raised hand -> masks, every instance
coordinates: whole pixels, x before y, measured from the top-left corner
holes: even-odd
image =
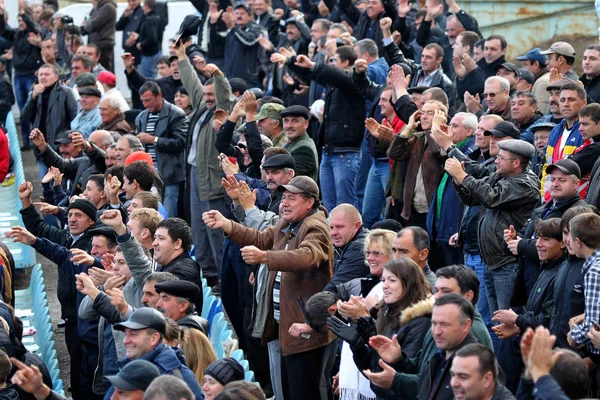
[[[462,55],[462,62],[466,69],[467,73],[467,74],[473,71],[477,68],[477,66],[475,62],[471,56],[467,53],[466,53]]]
[[[478,92],[475,96],[471,95],[467,90],[464,95],[464,102],[468,112],[475,114],[482,109],[481,102]]]
[[[244,210],[248,210],[252,209],[255,205],[256,201],[256,190],[252,191],[248,185],[245,181],[241,181],[239,185],[239,195],[238,200],[240,204]]]
[[[212,24],[216,24],[218,20],[221,16],[223,12],[223,10],[219,10],[218,8],[218,4],[215,2],[210,2],[209,7],[209,13],[210,23]]]
[[[127,312],[128,304],[125,299],[122,291],[118,288],[106,289],[105,287],[105,293],[109,296],[111,303],[117,310],[122,316]]]
[[[122,57],[124,65],[127,71],[129,71],[133,70],[134,66],[135,57],[133,57],[131,53],[127,52],[127,53],[122,54],[121,58]]]
[[[49,204],[44,202],[35,202],[32,204],[36,207],[40,207],[40,212],[44,215],[55,215],[59,212],[59,207],[54,205]]]
[[[228,157],[223,154],[222,153],[219,157],[221,167],[225,175],[233,175],[239,172],[239,166],[238,164],[231,161]]]
[[[461,59],[457,56],[453,56],[452,60],[455,73],[458,78],[462,80],[467,74],[467,70]]]
[[[100,218],[103,223],[107,226],[111,227],[115,231],[118,236],[121,236],[125,234],[127,230],[125,225],[123,222],[121,214],[119,210],[107,210],[102,213]]]
[[[41,372],[36,365],[28,366],[15,358],[11,358],[10,360],[13,365],[19,369],[17,370],[11,379],[12,384],[17,385],[26,392],[33,394],[38,399],[44,399],[49,397],[52,391],[43,382],[43,377]]]
[[[95,258],[82,249],[73,248],[69,251],[71,251],[72,256],[70,259],[70,261],[76,264],[80,264],[93,265]]]
[[[527,368],[534,382],[536,382],[541,377],[549,374],[556,361],[562,354],[560,351],[553,353],[552,349],[556,340],[555,336],[550,334],[549,330],[540,325],[536,328],[532,343],[528,361]]]
[[[432,126],[431,133],[432,138],[440,148],[444,151],[450,147],[453,143],[452,135],[448,133],[447,126],[445,125],[441,125],[437,126]]]
[[[99,268],[94,267],[88,270],[88,272],[89,276],[92,280],[95,286],[97,287],[103,285],[106,281],[109,278],[114,275],[114,273],[107,271],[104,270]]]
[[[295,56],[296,56],[296,52],[293,47],[287,47],[289,48],[281,47],[279,49],[279,53],[284,56],[288,58]]]
[[[391,33],[392,19],[388,17],[385,17],[380,20],[380,27],[383,34],[383,37],[386,38],[391,36]]]
[[[390,76],[391,84],[394,89],[397,99],[404,95],[408,94],[407,90],[410,84],[411,75],[405,76],[403,68],[396,64],[392,66],[390,72]]]
[[[114,254],[110,253],[105,253],[101,259],[101,263],[105,271],[112,272],[113,272],[114,266]]]
[[[18,186],[18,196],[21,201],[22,205],[23,208],[27,208],[28,206],[32,204],[31,201],[31,197],[33,189],[33,185],[29,182],[25,182]]]
[[[267,263],[268,259],[267,258],[267,252],[259,249],[254,246],[246,246],[241,249],[241,253],[242,257],[247,264],[253,265]]]
[[[398,16],[402,18],[406,17],[410,11],[412,7],[408,0],[399,0],[398,3]]]
[[[372,135],[376,138],[379,138],[378,129],[380,125],[375,119],[371,118],[367,118],[365,121],[365,126],[371,135]]]
[[[355,72],[360,73],[364,73],[367,71],[368,67],[368,62],[364,59],[357,59],[354,64],[354,68]]]
[[[307,56],[303,55],[299,55],[296,59],[295,65],[301,67],[311,69],[314,67],[315,63],[310,60]]]
[[[397,335],[394,335],[391,339],[385,336],[381,335],[370,337],[369,344],[379,355],[385,362],[390,363],[394,363],[400,360],[402,356],[401,347],[397,340]]]
[[[387,142],[391,142],[393,139],[395,135],[395,133],[393,129],[385,119],[384,123],[378,127],[377,131],[378,139],[381,141]]]
[[[255,114],[256,115],[258,107],[258,102],[255,95],[252,91],[246,91],[242,96],[243,101],[244,105],[244,110],[247,117],[251,116],[252,114],[252,120]]]
[[[195,68],[203,73],[204,73],[205,67],[207,66],[206,61],[203,57],[199,55],[195,55],[193,58],[192,62]]]
[[[227,28],[229,30],[233,29],[235,26],[235,18],[233,12],[227,11],[221,13],[221,17]]]
[[[512,240],[515,240],[517,237],[517,233],[513,225],[510,225],[509,228],[504,230],[503,233],[505,242],[507,243]]]
[[[283,55],[279,53],[273,53],[272,55],[271,53],[270,59],[271,63],[277,63],[281,69],[282,68],[283,68],[287,62],[288,60],[288,58]]]
[[[23,227],[19,226],[13,226],[10,231],[5,232],[6,237],[11,238],[15,242],[19,242],[28,245],[32,245],[36,242],[36,237]]]
[[[77,279],[76,283],[76,287],[78,291],[87,296],[95,298],[99,292],[96,286],[101,286],[95,284],[92,279],[85,273],[75,274],[76,279]]]
[[[30,139],[38,149],[40,152],[44,152],[46,150],[47,144],[43,134],[38,128],[34,128],[30,133],[29,137]]]
[[[74,132],[70,134],[69,133],[69,137],[72,141],[73,146],[78,146],[84,149],[88,148],[89,144],[85,139],[83,135],[79,132]]]
[[[237,202],[239,198],[239,193],[240,185],[234,175],[226,175],[222,180],[222,185],[226,192],[229,197],[235,202]]]
[[[559,73],[558,69],[554,68],[553,67],[550,71],[549,82],[552,83],[553,83],[563,78],[563,74]]]
[[[212,63],[207,65],[204,68],[204,74],[209,77],[216,76],[223,76],[223,74],[219,67]]]
[[[114,275],[110,277],[109,277],[105,283],[104,286],[104,290],[110,290],[114,288],[120,289],[121,288],[125,285],[126,281],[126,280],[125,276],[120,276]]]
[[[49,170],[53,175],[54,182],[54,186],[59,186],[61,185],[64,174],[57,168],[53,166],[49,168]]]
[[[432,126],[438,127],[442,125],[445,125],[447,121],[447,116],[443,111],[439,110],[435,110],[434,116],[432,122]]]

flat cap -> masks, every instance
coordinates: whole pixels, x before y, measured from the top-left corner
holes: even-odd
[[[209,321],[202,317],[197,315],[185,315],[185,316],[176,321],[178,325],[182,327],[186,327],[198,330],[208,336],[210,329],[210,325]]]
[[[136,309],[127,321],[113,325],[116,330],[123,331],[127,328],[134,330],[138,330],[150,328],[154,329],[164,335],[166,330],[166,322],[164,316],[156,310],[148,307]]]
[[[236,77],[229,79],[229,81],[231,88],[232,92],[238,92],[242,93],[248,90],[248,85],[246,81],[244,79],[240,78],[234,78]]]
[[[99,235],[104,236],[111,239],[115,242],[116,242],[117,236],[116,232],[111,228],[105,225],[102,225],[95,228],[89,230],[88,232],[90,236],[97,236]]]
[[[95,86],[97,81],[95,76],[91,73],[88,72],[84,72],[77,76],[78,77],[74,80],[78,88],[86,86]]]
[[[547,166],[546,171],[549,175],[553,170],[558,170],[567,175],[575,175],[579,180],[581,177],[581,170],[578,164],[574,161],[570,159],[561,159],[555,163]]]
[[[533,85],[535,82],[535,77],[529,70],[522,68],[518,70],[518,77],[527,81],[528,83]]]
[[[496,65],[494,69],[496,73],[500,68],[502,68],[511,71],[517,75],[518,76],[519,75],[518,68],[515,64],[508,62],[507,62],[500,64]]]
[[[141,359],[137,359],[129,362],[121,369],[117,375],[105,376],[112,384],[116,388],[123,391],[146,390],[154,379],[160,376],[160,371],[154,364],[146,360]]]
[[[569,78],[563,78],[549,84],[546,89],[548,91],[558,89],[560,90],[562,87],[568,84],[577,84],[577,81],[573,80]]]
[[[510,152],[518,156],[525,158],[530,159],[534,156],[535,152],[535,147],[528,142],[518,139],[511,139],[507,140],[498,142],[498,146],[503,150]]]
[[[100,98],[102,97],[102,95],[99,89],[94,86],[84,86],[86,87],[78,88],[78,92],[80,96],[86,95],[93,96]]]
[[[292,179],[287,185],[282,185],[278,186],[277,191],[281,192],[288,191],[292,193],[305,193],[316,197],[317,199],[319,196],[319,189],[317,185],[312,178],[305,176],[297,176]]]
[[[561,55],[569,57],[576,57],[576,52],[572,45],[566,42],[561,41],[553,43],[549,49],[539,53],[543,55],[556,54]]]
[[[291,155],[287,154],[276,154],[264,162],[262,166],[263,169],[273,169],[288,168],[295,169],[295,160]]]
[[[520,139],[520,132],[516,125],[511,122],[507,121],[501,121],[493,128],[489,130],[484,131],[484,136],[494,136],[499,138],[506,137],[510,137],[514,139]]]
[[[189,281],[181,280],[173,280],[169,281],[155,284],[155,291],[159,294],[163,292],[178,297],[184,298],[188,300],[194,304],[200,294],[200,290],[197,284]]]
[[[268,118],[274,119],[281,120],[281,113],[285,108],[284,106],[276,103],[264,103],[255,118],[258,121]]]
[[[288,116],[299,116],[304,118],[308,120],[310,116],[309,110],[305,107],[300,105],[292,105],[292,106],[285,108],[280,114],[282,118]]]
[[[410,95],[411,94],[415,93],[422,94],[427,90],[431,88],[432,87],[426,86],[415,86],[417,87],[408,88],[407,91]]]
[[[68,144],[72,142],[72,140],[69,135],[73,132],[69,130],[68,130],[60,133],[55,139],[55,144]]]
[[[539,130],[553,130],[556,125],[555,123],[549,122],[544,122],[542,123],[537,123],[530,127],[530,130],[535,133],[536,132]]]
[[[179,28],[178,34],[175,39],[176,44],[180,39],[183,43],[187,42],[191,36],[198,34],[198,31],[201,24],[201,19],[198,15],[188,14],[184,19],[181,24]]]
[[[547,56],[541,53],[541,49],[539,48],[534,48],[526,53],[525,55],[515,58],[519,61],[524,61],[528,60],[533,62],[537,61],[541,64],[547,65]]]

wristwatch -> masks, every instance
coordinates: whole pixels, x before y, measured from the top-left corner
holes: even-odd
[[[157,145],[158,141],[159,138],[157,137],[155,137],[153,143],[155,146]]]

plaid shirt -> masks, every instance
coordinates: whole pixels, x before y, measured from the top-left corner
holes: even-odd
[[[582,268],[582,272],[584,276],[585,313],[585,318],[582,323],[574,326],[571,332],[571,336],[574,342],[581,344],[587,343],[588,350],[595,354],[600,354],[600,349],[594,347],[586,335],[592,327],[591,321],[600,322],[600,250],[596,250],[585,262]]]

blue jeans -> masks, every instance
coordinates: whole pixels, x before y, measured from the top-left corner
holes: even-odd
[[[165,188],[165,194],[163,203],[169,217],[178,217],[178,204],[180,192],[183,183],[176,183],[178,184],[166,185]]]
[[[499,340],[491,328],[492,326],[491,316],[489,308],[484,277],[486,266],[479,254],[471,254],[465,253],[464,260],[465,265],[474,271],[479,279],[480,283],[479,299],[477,304],[477,308],[487,328],[493,343],[494,350],[498,349]]]
[[[362,211],[363,223],[367,229],[371,229],[372,225],[382,219],[382,211],[385,206],[386,200],[385,195],[385,191],[390,174],[390,165],[388,160],[375,160],[371,155],[366,156],[372,160],[366,185],[364,201]]]
[[[373,158],[368,154],[368,144],[365,138],[362,143],[361,152],[361,158],[356,178],[357,207],[358,210],[363,210],[363,204],[368,177]]]
[[[518,263],[511,263],[492,270],[486,267],[485,269],[484,278],[490,315],[493,315],[496,310],[505,310],[510,308],[510,300],[512,295],[518,269]]]
[[[153,56],[146,56],[142,55],[141,58],[140,68],[140,72],[145,78],[150,79],[156,79],[158,70],[156,64],[158,60],[162,55],[162,51]]]
[[[35,77],[34,74],[30,74],[26,75],[14,75],[14,87],[17,103],[21,113],[28,98],[29,92],[35,81]],[[29,134],[31,130],[29,120],[25,119],[21,114],[20,119],[21,130],[23,145],[30,145]]]
[[[320,169],[320,174],[321,192],[323,199],[323,205],[330,211],[339,204],[346,203],[356,206],[357,201],[355,181],[359,165],[361,154],[358,152],[347,152],[345,153],[336,153],[329,155],[323,154]]]
[[[279,339],[277,339],[267,343],[269,355],[269,359],[271,375],[271,382],[275,400],[283,400],[283,391],[281,377],[281,348],[280,344]]]

